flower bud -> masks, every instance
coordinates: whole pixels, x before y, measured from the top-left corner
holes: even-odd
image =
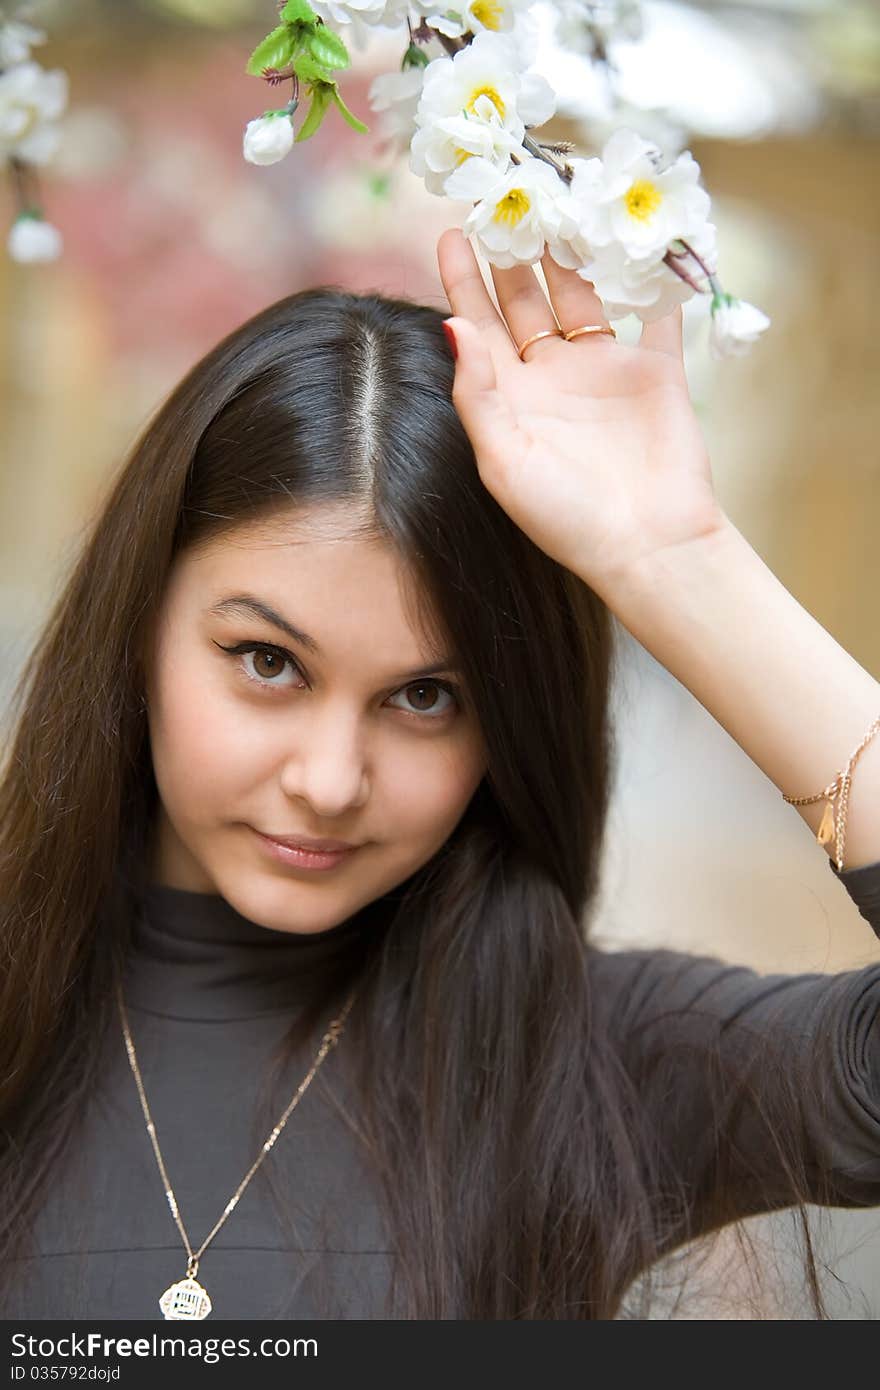
[[[54,261],[60,256],[62,248],[62,237],[57,228],[41,218],[28,214],[17,218],[11,228],[7,241],[7,250],[12,259],[21,263],[33,263]]]
[[[243,143],[243,152],[245,160],[258,165],[270,165],[283,159],[291,150],[294,142],[294,131],[289,116],[283,113],[270,112],[249,122],[245,131]]]
[[[716,359],[744,355],[762,332],[770,325],[770,319],[761,310],[751,304],[728,295],[714,297],[711,307],[712,317],[710,336],[710,353]]]

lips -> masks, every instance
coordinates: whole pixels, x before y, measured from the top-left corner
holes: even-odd
[[[314,839],[303,837],[282,836],[264,832],[260,832],[265,837],[288,847],[316,853],[326,852],[331,853],[352,849],[358,847],[351,842],[329,839]]]
[[[322,875],[350,861],[360,846],[336,840],[319,839],[301,841],[288,836],[283,840],[272,837],[255,830],[254,832],[261,843],[265,854],[278,863],[285,865],[290,869]],[[327,844],[335,847],[329,850],[312,847]]]

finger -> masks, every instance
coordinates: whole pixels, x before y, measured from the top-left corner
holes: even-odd
[[[453,403],[470,439],[478,464],[487,464],[498,457],[509,453],[509,442],[518,427],[503,394],[498,390],[495,367],[483,333],[470,318],[454,316],[447,320],[454,334],[456,346],[455,375],[453,386]]]
[[[578,327],[590,325],[610,326],[604,312],[602,303],[591,282],[582,278],[576,270],[560,266],[546,248],[541,262],[553,307],[563,331],[568,332]],[[598,342],[613,343],[614,339],[608,334],[584,334],[571,341],[592,346]]]
[[[677,305],[672,311],[653,322],[644,323],[639,339],[639,346],[671,356],[679,361],[683,361],[683,315],[681,305]]]
[[[531,266],[523,264],[504,269],[490,263],[490,270],[500,308],[518,352],[532,335],[550,331],[556,336],[542,338],[528,347],[524,361],[546,349],[560,338],[559,326],[552,307]]]
[[[441,280],[453,314],[472,323],[479,331],[494,361],[500,365],[517,361],[517,354],[506,326],[493,303],[485,284],[472,247],[459,228],[448,228],[441,235],[437,244],[438,261]]]

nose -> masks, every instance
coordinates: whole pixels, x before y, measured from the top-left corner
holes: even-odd
[[[316,817],[331,819],[363,805],[370,793],[363,726],[354,713],[341,711],[338,705],[328,704],[323,711],[314,708],[307,722],[298,721],[293,743],[282,769],[282,789],[287,797],[306,801]]]

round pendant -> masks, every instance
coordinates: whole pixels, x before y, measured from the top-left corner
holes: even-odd
[[[212,1307],[211,1300],[203,1286],[194,1278],[188,1277],[171,1285],[160,1298],[159,1305],[166,1320],[193,1320],[204,1319],[210,1314]]]

